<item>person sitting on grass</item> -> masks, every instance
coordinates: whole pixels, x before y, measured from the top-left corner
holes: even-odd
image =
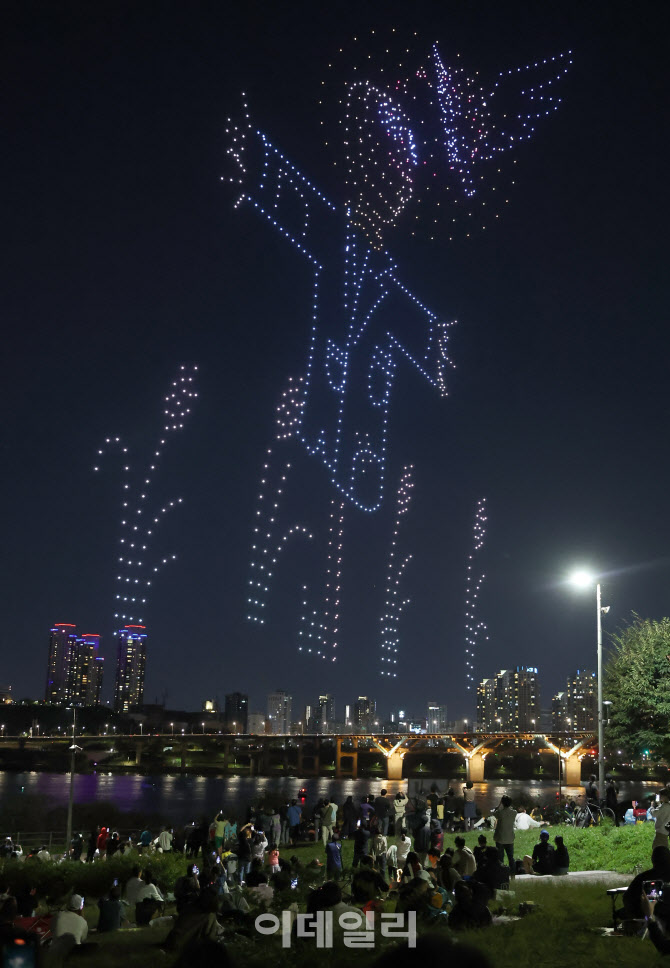
[[[121,900],[121,890],[117,883],[110,888],[107,896],[99,899],[98,904],[100,914],[97,929],[98,933],[104,933],[119,930],[124,919],[123,908]]]
[[[462,880],[461,876],[453,865],[453,857],[449,854],[445,853],[440,857],[437,872],[438,883],[446,890],[453,893],[456,882]]]
[[[475,881],[468,882],[460,881],[455,886],[454,891],[456,902],[449,915],[448,926],[455,930],[467,930],[491,926],[492,922],[491,913],[487,906],[487,894],[484,886]]]
[[[66,910],[57,912],[51,923],[51,932],[54,939],[66,934],[72,935],[75,940],[75,944],[79,945],[86,940],[88,933],[88,925],[82,914],[84,900],[79,894],[72,894],[68,901]]]
[[[165,942],[165,950],[170,951],[186,951],[199,944],[206,941],[218,943],[222,940],[223,930],[217,919],[218,900],[214,892],[207,890],[202,892],[195,907],[178,916],[176,921]]]
[[[472,850],[467,846],[464,838],[460,836],[456,836],[454,841],[456,848],[453,858],[453,864],[455,868],[462,877],[467,877],[472,876],[477,868],[477,863]]]
[[[185,875],[180,876],[175,883],[173,892],[175,897],[178,915],[184,913],[188,907],[193,906],[199,895],[200,891],[200,884],[198,875],[196,872],[197,868],[195,864],[191,863],[187,865]]]
[[[540,834],[540,842],[533,847],[532,862],[532,867],[534,872],[539,875],[549,875],[553,874],[555,865],[554,848],[549,842],[550,836],[546,830],[542,830]]]
[[[564,844],[564,840],[562,836],[557,835],[554,839],[555,843],[554,858],[554,867],[553,874],[557,876],[567,874],[569,869],[569,854],[567,849]]]
[[[135,917],[138,926],[147,926],[154,916],[163,906],[165,902],[161,893],[154,881],[153,876],[150,872],[146,872],[144,878],[144,886],[139,889],[137,896]]]
[[[497,890],[509,888],[509,868],[500,861],[497,849],[492,846],[488,846],[472,878],[486,887],[490,898],[495,898]]]
[[[474,857],[478,869],[482,862],[488,845],[486,836],[482,834],[478,838],[478,842],[473,851]]]
[[[651,856],[652,867],[636,876],[631,883],[623,896],[623,914],[626,919],[638,919],[644,916],[642,903],[643,886],[645,881],[658,880],[670,882],[670,849],[662,846],[654,848]]]
[[[352,901],[356,904],[364,904],[377,898],[380,893],[388,892],[389,885],[379,871],[374,868],[372,857],[366,856],[361,859],[360,869],[356,871],[352,879],[351,886]]]
[[[526,811],[526,807],[519,807],[514,824],[516,830],[526,830],[532,828],[538,828],[542,826],[542,823],[532,818]]]

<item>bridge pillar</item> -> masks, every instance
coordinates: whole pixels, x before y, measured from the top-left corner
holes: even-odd
[[[226,774],[229,766],[230,750],[230,743],[224,741],[223,746],[223,770]]]
[[[568,786],[579,786],[581,782],[581,761],[577,755],[573,755],[562,760],[563,765],[564,783]]]
[[[403,763],[404,757],[400,752],[395,751],[386,756],[387,776],[387,780],[402,780]]]
[[[137,742],[135,753],[135,761],[137,767],[141,764],[143,749],[143,744]]]
[[[337,779],[345,777],[357,778],[357,759],[358,755],[357,750],[358,742],[357,738],[352,740],[353,749],[349,752],[342,752],[342,737],[336,738],[336,769],[335,774]],[[349,758],[351,761],[351,769],[342,767],[342,762],[343,758]]]
[[[303,742],[302,738],[298,740],[297,759],[298,775],[303,777],[304,773],[303,750]]]
[[[466,758],[466,779],[473,782],[482,782],[484,779],[484,773],[485,753],[480,752],[476,752]]]
[[[315,776],[318,776],[320,772],[320,754],[321,740],[317,737],[315,741],[315,751],[313,759],[313,772]]]
[[[186,768],[186,745],[185,743],[180,746],[180,768],[185,771]]]

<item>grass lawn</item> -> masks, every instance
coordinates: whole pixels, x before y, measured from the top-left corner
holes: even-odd
[[[610,924],[611,908],[603,886],[538,878],[511,883],[514,897],[502,903],[507,913],[516,913],[520,901],[534,901],[534,911],[520,920],[485,931],[463,933],[459,937],[485,952],[494,968],[537,968],[588,964],[589,968],[625,968],[662,963],[651,943],[637,938],[603,937],[597,929]],[[570,853],[572,870],[606,870],[620,872],[623,884],[632,878],[636,869],[648,867],[654,827],[650,824],[632,827],[591,829],[549,828],[552,837],[560,832]],[[88,898],[85,911],[92,925],[97,921],[96,898],[107,890],[114,876],[124,881],[137,857],[130,856],[92,865],[75,864],[45,865],[35,862],[4,862],[0,868],[3,882],[13,889],[28,881],[38,886],[41,893],[55,900],[74,889]],[[280,935],[260,937],[252,930],[245,935],[232,934],[228,946],[237,965],[253,968],[310,968],[317,963],[324,968],[372,966],[380,951],[341,949],[316,951],[311,942],[294,942],[292,949],[282,949]],[[128,932],[101,938],[100,943],[80,952],[68,963],[87,962],[100,968],[172,966],[174,959],[159,950],[166,930],[151,927],[138,932]],[[149,864],[163,890],[169,890],[186,866],[185,858],[154,854]],[[277,912],[297,900],[302,911],[310,882],[320,883],[323,873],[310,867],[298,889],[275,901]],[[296,856],[305,867],[314,859],[323,860],[323,847],[320,843],[281,848],[282,857]],[[514,852],[518,858],[531,851],[539,831],[517,832]],[[343,842],[344,870],[352,865],[353,843]],[[478,832],[466,834],[466,842],[472,847],[477,841]],[[446,836],[444,846],[453,846],[453,834]],[[453,956],[444,961],[445,966],[454,962]]]

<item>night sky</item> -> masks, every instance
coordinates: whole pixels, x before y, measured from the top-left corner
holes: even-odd
[[[578,564],[602,575],[609,632],[627,622],[632,610],[654,619],[667,615],[670,572],[667,338],[668,105],[666,5],[659,3],[426,3],[404,4],[16,3],[4,6],[1,97],[5,396],[2,673],[18,698],[43,696],[49,627],[58,620],[101,635],[107,664],[105,698],[111,698],[114,666],[113,619],[122,478],[113,456],[94,474],[97,451],[105,436],[124,435],[137,473],[149,458],[162,423],[162,398],[182,362],[199,365],[199,397],[185,429],[171,439],[155,485],[157,499],[184,498],[157,535],[156,551],[179,556],[156,581],[145,615],[149,636],[146,698],[184,709],[239,688],[260,711],[270,688],[292,691],[296,720],[302,703],[325,691],[334,693],[338,713],[360,693],[376,697],[382,715],[399,706],[421,716],[428,698],[448,703],[450,716],[472,715],[473,701],[464,694],[464,577],[477,499],[487,497],[488,519],[478,616],[490,635],[476,659],[477,679],[518,663],[539,666],[544,707],[572,671],[595,664],[595,596],[566,588],[565,575]],[[389,419],[387,496],[379,513],[345,510],[338,663],[306,657],[297,651],[301,586],[323,567],[332,488],[322,464],[291,444],[290,520],[313,530],[313,541],[289,546],[271,591],[262,628],[244,620],[259,475],[274,434],[275,406],[288,378],[304,371],[310,328],[309,273],[292,247],[248,206],[235,210],[226,154],[225,118],[239,110],[244,89],[254,123],[337,205],[345,198],[334,142],[324,147],[324,130],[337,133],[338,97],[367,44],[377,64],[393,65],[376,48],[394,25],[399,50],[410,39],[417,67],[432,43],[486,81],[507,69],[572,49],[574,58],[558,112],[538,126],[534,139],[501,159],[501,217],[459,221],[451,243],[448,194],[441,195],[442,220],[433,226],[430,199],[384,236],[403,282],[442,318],[459,322],[450,332],[449,395],[445,400],[408,365],[399,363]],[[398,556],[413,555],[405,581],[397,679],[379,677],[380,626],[399,475],[407,463],[414,464],[414,493],[398,539]],[[343,238],[323,234],[334,262],[343,257]]]

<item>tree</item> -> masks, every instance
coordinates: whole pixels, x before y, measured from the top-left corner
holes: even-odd
[[[609,746],[623,751],[633,759],[645,752],[656,758],[670,758],[670,618],[664,617],[660,621],[644,620],[633,612],[633,623],[611,636],[614,648],[606,667],[604,678],[604,691],[606,698],[611,701],[609,720],[606,735]]]

